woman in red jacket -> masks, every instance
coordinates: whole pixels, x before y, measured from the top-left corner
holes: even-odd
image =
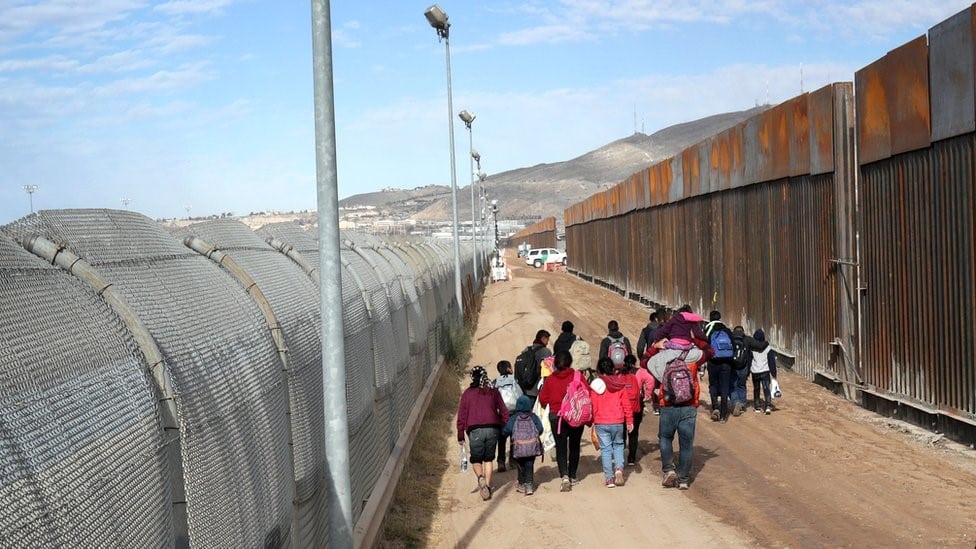
[[[580,457],[580,447],[584,426],[572,427],[563,421],[561,427],[557,414],[561,406],[569,385],[577,371],[572,368],[573,357],[568,351],[561,351],[555,354],[554,363],[554,371],[550,376],[546,377],[539,394],[540,406],[544,407],[549,406],[549,419],[556,446],[556,459],[561,479],[560,490],[566,492],[571,491],[571,486],[578,483],[577,473]]]

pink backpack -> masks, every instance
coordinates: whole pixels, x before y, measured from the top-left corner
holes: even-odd
[[[559,421],[557,428],[557,434],[561,434],[561,426],[564,420],[572,427],[579,427],[591,423],[593,419],[593,407],[588,387],[579,371],[575,371],[573,378],[570,382],[558,413]]]

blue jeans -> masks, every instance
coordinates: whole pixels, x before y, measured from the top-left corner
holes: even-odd
[[[733,405],[738,404],[742,404],[744,407],[747,403],[747,381],[750,371],[749,367],[744,368],[732,371],[733,381],[733,385],[731,393],[731,398]]]
[[[609,479],[614,478],[614,469],[623,469],[624,465],[624,438],[625,428],[622,423],[605,425],[601,424],[594,425],[600,445],[603,471],[605,479]]]
[[[675,433],[677,432],[679,444],[679,455],[677,472],[678,482],[689,482],[693,456],[693,450],[697,413],[697,407],[691,406],[665,406],[660,409],[659,437],[662,465],[662,472],[667,472],[675,469],[673,461],[673,441]]]

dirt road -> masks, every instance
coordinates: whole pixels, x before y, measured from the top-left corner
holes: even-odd
[[[433,520],[431,546],[452,547],[580,546],[585,547],[717,546],[722,547],[973,547],[976,542],[976,452],[945,441],[930,443],[935,437],[869,413],[798,376],[783,371],[779,376],[784,394],[772,416],[747,413],[724,424],[711,422],[703,406],[698,418],[691,490],[681,491],[661,487],[656,417],[649,414],[642,423],[638,465],[627,469],[625,487],[605,489],[598,456],[585,435],[580,470],[581,484],[568,493],[559,493],[555,462],[536,463],[537,493],[527,497],[514,491],[515,471],[496,474],[494,499],[483,503],[477,494],[474,474],[451,471],[441,484],[439,498],[451,504]],[[493,375],[496,361],[514,358],[540,327],[550,330],[554,341],[563,320],[570,319],[596,352],[609,318],[615,318],[634,343],[647,318],[648,309],[566,273],[543,272],[522,266],[510,256],[513,280],[488,287],[473,345],[471,365],[485,364]],[[453,433],[445,433],[450,460],[457,461]]]

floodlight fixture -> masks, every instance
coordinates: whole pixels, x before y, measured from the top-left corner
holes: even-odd
[[[462,110],[459,114],[459,118],[464,122],[465,126],[469,129],[471,128],[471,125],[476,118],[476,115],[465,110]]]
[[[471,156],[475,161],[480,163],[481,156],[479,152],[475,149],[471,148]]]
[[[479,181],[483,183],[486,179],[488,175],[484,172],[480,171],[477,174]]]
[[[424,14],[429,24],[437,31],[439,38],[447,39],[449,34],[449,29],[450,25],[448,15],[436,4],[432,4],[424,13]]]
[[[22,187],[25,192],[29,195],[29,201],[30,213],[34,213],[32,201],[32,197],[33,193],[37,191],[38,187],[36,184],[27,184]]]

